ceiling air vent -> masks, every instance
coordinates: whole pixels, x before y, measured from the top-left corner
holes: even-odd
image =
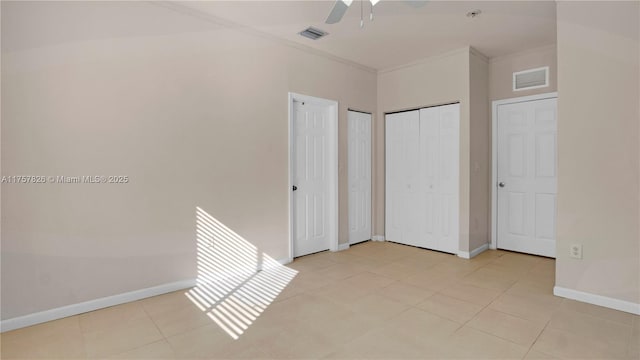
[[[542,67],[513,73],[513,91],[517,91],[526,90],[545,87],[549,86],[549,67]]]
[[[300,32],[299,34],[310,39],[315,40],[316,40],[323,37],[327,35],[328,33],[322,30],[312,27],[310,27]]]

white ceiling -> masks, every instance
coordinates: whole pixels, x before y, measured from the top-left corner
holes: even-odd
[[[417,8],[403,1],[383,0],[374,7],[374,22],[369,22],[370,1],[364,0],[365,28],[360,28],[361,0],[355,0],[340,23],[331,25],[323,23],[333,6],[334,1],[220,1],[180,2],[180,4],[229,22],[249,27],[287,40],[296,42],[375,69],[383,69],[398,66],[463,47],[472,46],[488,57],[495,57],[555,43],[556,35],[556,6],[554,1],[428,1],[424,6]],[[327,37],[315,41],[301,37],[297,33],[310,25],[329,32]],[[468,18],[465,13],[478,9],[483,13],[475,18]]]
[[[360,29],[360,0],[355,0],[340,23],[330,25],[323,23],[335,1],[235,1],[123,2],[117,1],[58,2],[38,1],[2,2],[2,52],[84,40],[159,35],[186,32],[210,31],[228,26],[243,26],[328,53],[376,69],[384,69],[405,64],[467,46],[472,46],[488,57],[494,57],[555,43],[556,33],[555,1],[428,1],[419,9],[403,1],[383,0],[375,6],[373,23],[368,20],[370,1],[364,0],[365,27]],[[297,33],[310,25],[329,32],[328,36],[316,41],[302,37]],[[468,18],[465,13],[476,9],[482,10],[482,14],[475,18]]]

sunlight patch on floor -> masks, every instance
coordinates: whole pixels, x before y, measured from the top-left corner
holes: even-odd
[[[267,308],[296,275],[297,271],[284,266],[266,254],[261,252],[252,244],[202,209],[197,206],[196,210],[197,228],[197,266],[198,274],[197,285],[185,294],[193,303],[234,339],[238,339]]]

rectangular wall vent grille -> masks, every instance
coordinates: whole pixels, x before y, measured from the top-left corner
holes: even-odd
[[[327,35],[328,33],[322,30],[316,28],[310,27],[300,32],[299,34],[310,39],[315,40],[316,40],[323,37]]]
[[[545,87],[549,86],[549,67],[544,67],[540,68],[532,69],[513,73],[513,91],[518,91],[539,88]]]

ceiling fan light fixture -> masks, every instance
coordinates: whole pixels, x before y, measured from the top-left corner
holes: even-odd
[[[334,4],[330,12],[325,21],[326,24],[334,24],[340,22],[343,17],[353,2],[353,0],[333,0]],[[425,5],[429,0],[403,0],[404,3],[412,6],[416,8],[419,8]],[[368,0],[371,4],[370,20],[373,20],[373,7],[382,0]],[[363,19],[363,5],[366,0],[360,0],[361,16],[361,28],[364,24]]]
[[[327,24],[333,24],[339,22],[342,18],[354,0],[336,0],[332,9],[325,22]]]

